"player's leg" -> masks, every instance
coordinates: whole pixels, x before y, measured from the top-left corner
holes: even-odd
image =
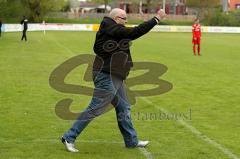
[[[24,36],[24,31],[23,29],[22,36],[21,40],[23,40]]]
[[[192,41],[193,47],[193,52],[195,56],[196,54],[196,41],[193,37]]]
[[[200,57],[200,48],[201,50],[200,45],[200,39],[199,37],[197,41],[198,45],[198,54]]]
[[[136,147],[138,143],[137,134],[133,126],[131,117],[130,113],[130,104],[127,98],[126,91],[123,84],[119,89],[112,102],[115,108],[117,118],[118,126],[124,139],[124,140],[126,147]]]
[[[193,52],[195,56],[196,54],[196,44],[193,44]]]
[[[24,37],[25,41],[27,41],[26,30],[24,32]]]
[[[200,56],[201,55],[200,52],[200,44],[198,44],[198,55]]]

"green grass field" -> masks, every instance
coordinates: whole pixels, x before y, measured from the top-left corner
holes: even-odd
[[[67,121],[60,118],[55,114],[55,106],[58,101],[64,98],[70,98],[74,99],[72,111],[79,112],[85,108],[90,100],[90,96],[60,93],[49,86],[49,77],[52,71],[62,63],[70,58],[80,54],[93,54],[92,48],[95,37],[95,32],[47,32],[45,37],[42,32],[28,32],[29,42],[20,42],[21,33],[5,33],[0,39],[0,73],[1,77],[0,88],[0,159],[21,159],[32,158],[43,159],[47,158],[54,159],[64,158],[73,159],[103,159],[107,158],[126,159],[134,158],[139,159],[149,158],[166,159],[236,159],[240,157],[240,92],[240,72],[239,34],[203,34],[202,43],[202,57],[192,56],[191,33],[150,33],[134,42],[131,49],[134,61],[147,61],[160,63],[168,66],[168,71],[160,78],[173,83],[173,89],[167,93],[157,96],[137,98],[137,103],[132,108],[132,113],[154,113],[165,110],[171,113],[188,113],[191,108],[191,120],[147,120],[139,119],[133,116],[133,121],[140,139],[148,139],[152,143],[145,149],[125,149],[122,138],[118,129],[114,109],[107,113],[95,119],[78,138],[76,146],[81,152],[74,154],[66,152],[58,138],[72,125],[73,121]],[[65,83],[81,84],[85,66],[81,66],[72,72],[66,79]],[[139,88],[147,88],[147,86],[139,86]],[[89,86],[93,83],[84,82]]]

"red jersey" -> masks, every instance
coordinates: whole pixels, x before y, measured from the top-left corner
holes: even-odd
[[[192,30],[193,38],[200,38],[201,36],[201,25],[199,24],[193,24],[192,26]]]

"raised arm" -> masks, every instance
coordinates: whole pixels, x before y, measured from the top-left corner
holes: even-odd
[[[135,27],[125,27],[124,25],[120,24],[116,24],[112,26],[109,27],[106,32],[108,34],[115,37],[124,38],[134,40],[142,36],[151,30],[154,26],[158,24],[160,20],[164,18],[166,15],[163,10],[159,10],[156,16],[149,20],[145,22],[144,22],[139,25]]]

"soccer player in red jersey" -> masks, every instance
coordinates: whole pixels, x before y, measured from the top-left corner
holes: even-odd
[[[193,49],[194,55],[196,55],[196,45],[198,46],[197,48],[199,57],[200,55],[200,49],[201,33],[201,25],[199,23],[199,19],[197,19],[199,18],[195,19],[195,22],[192,26],[192,31],[193,39],[192,37]]]

